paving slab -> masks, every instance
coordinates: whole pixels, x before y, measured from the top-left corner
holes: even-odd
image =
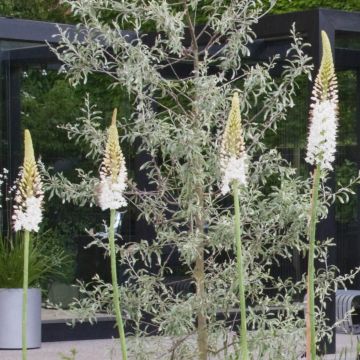
[[[41,349],[28,350],[28,360],[121,360],[121,356],[119,348],[119,343],[117,339],[108,339],[106,340],[93,340],[79,341],[53,342],[43,343]],[[337,353],[333,355],[327,355],[322,358],[325,360],[358,360],[356,353],[357,345],[360,341],[360,337],[353,335],[337,334]],[[163,351],[170,347],[171,341],[169,338],[161,337],[148,337],[147,340],[150,348],[155,346]],[[0,360],[21,360],[21,350],[0,350]],[[132,339],[128,338],[128,346],[132,346]],[[138,360],[131,356],[129,356],[129,360]],[[154,360],[161,359],[154,354]],[[76,351],[75,357],[72,356],[72,351]],[[222,359],[218,357],[216,359]]]
[[[118,351],[117,346],[118,342],[112,338],[108,340],[92,340],[64,342],[53,342],[43,343],[41,348],[28,350],[28,360],[103,360],[122,359]],[[0,360],[21,360],[21,350],[0,350]],[[76,356],[72,357],[72,350],[76,350]]]

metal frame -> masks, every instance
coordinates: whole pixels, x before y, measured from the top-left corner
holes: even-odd
[[[57,25],[64,29],[67,29],[72,32],[75,31],[75,26],[71,25],[59,24],[49,22],[29,20],[21,19],[17,19],[9,17],[0,17],[0,39],[4,40],[15,41],[23,41],[31,43],[43,43],[47,42],[52,43],[56,43],[57,41],[54,35],[58,32]]]
[[[337,70],[351,69],[356,70],[358,75],[357,79],[358,89],[360,89],[360,50],[335,48],[336,35],[348,32],[360,34],[360,12],[349,12],[325,9],[314,10],[266,16],[254,27],[259,39],[250,47],[251,53],[249,60],[254,61],[264,60],[275,54],[285,55],[290,42],[289,31],[293,23],[296,22],[296,28],[312,46],[309,50],[315,65],[315,69],[319,67],[321,56],[321,30],[326,30],[335,54],[335,63]],[[58,63],[57,59],[44,43],[58,44],[58,39],[52,35],[57,32],[57,26],[67,30],[74,39],[78,35],[81,40],[81,30],[72,25],[57,24],[45,22],[0,17],[0,40],[20,41],[29,43],[29,47],[8,51],[6,55],[7,70],[3,75],[6,83],[3,88],[6,94],[6,118],[8,137],[12,144],[11,153],[11,161],[17,164],[19,163],[18,146],[20,135],[20,74],[21,68],[29,64],[45,65]],[[336,232],[335,226],[334,211],[331,210],[328,219],[320,224],[318,234],[320,238],[334,237]],[[152,230],[141,223],[137,229],[142,237],[154,236]],[[335,319],[335,298],[328,306],[327,313],[331,324]],[[184,76],[188,73],[189,69],[186,64],[180,64],[176,70],[177,75]],[[146,178],[142,172],[137,172],[136,176],[138,181],[146,187]],[[333,353],[335,349],[335,341],[329,344],[324,344],[327,353]],[[330,253],[329,264],[336,264],[336,249]],[[154,34],[149,34],[145,40],[150,45],[154,40]],[[360,124],[360,93],[358,97],[357,117]],[[167,69],[164,74],[170,77],[174,76],[173,70]],[[135,163],[139,165],[144,161],[143,157],[135,159]],[[357,129],[358,145],[360,141],[360,126],[359,124]],[[124,32],[132,38],[136,35],[130,31]],[[198,41],[206,43],[206,35]],[[189,37],[185,37],[184,43],[189,45]],[[196,30],[201,32],[201,26]],[[360,164],[360,156],[357,163]],[[36,42],[40,45],[35,47]]]

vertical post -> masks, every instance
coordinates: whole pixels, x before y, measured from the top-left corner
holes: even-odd
[[[3,106],[1,110],[1,168],[5,167],[9,170],[8,177],[8,183],[12,185],[17,175],[17,170],[21,163],[21,97],[20,93],[21,79],[21,68],[12,66],[10,60],[8,52],[3,52],[3,56],[1,74],[1,91],[2,89],[1,99]],[[12,203],[4,204],[2,216],[3,231],[8,233],[10,224]]]
[[[358,69],[357,67],[356,76],[357,83],[356,90],[356,113],[355,117],[356,125],[356,160],[358,172],[360,169],[360,63]],[[359,224],[360,218],[360,185],[357,185],[356,189],[357,203],[357,213],[356,211],[357,216],[356,223]],[[357,227],[357,243],[360,247],[360,235],[359,231],[360,227],[358,224]],[[356,285],[360,285],[359,279],[357,279],[355,283]]]
[[[18,169],[21,163],[21,113],[21,96],[20,92],[21,88],[21,71],[20,67],[14,67],[9,64],[9,75],[7,81],[8,82],[7,91],[6,117],[7,123],[7,137],[8,155],[7,153],[10,181],[12,184],[17,175]]]
[[[5,145],[5,129],[6,131],[5,123],[5,97],[6,79],[5,81],[6,75],[6,63],[7,65],[6,59],[4,55],[4,52],[0,50],[0,169],[4,169],[5,165],[6,152]],[[2,235],[6,228],[5,225],[5,216],[4,212],[5,206],[5,197],[3,196],[0,203],[0,235]]]

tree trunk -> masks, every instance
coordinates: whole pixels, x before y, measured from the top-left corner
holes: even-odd
[[[195,267],[193,273],[196,285],[197,303],[198,307],[197,316],[197,334],[198,356],[199,360],[207,360],[208,346],[208,339],[206,300],[205,279],[205,275],[204,242],[198,246]],[[199,78],[199,52],[195,30],[186,0],[184,0],[184,5],[185,15],[187,19],[189,32],[191,37],[191,46],[193,55],[194,77],[195,79]],[[196,186],[195,192],[199,200],[199,209],[195,218],[195,228],[200,234],[204,234],[204,221],[203,217],[204,209],[204,192],[202,186]],[[198,109],[193,105],[194,128],[201,126],[198,122]],[[201,173],[201,170],[196,163],[193,164],[193,171]],[[201,95],[195,92],[194,100],[196,104]]]

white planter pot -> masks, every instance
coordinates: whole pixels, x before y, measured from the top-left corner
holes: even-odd
[[[23,296],[22,289],[0,289],[0,349],[22,349],[22,297]],[[29,349],[34,348],[39,348],[41,345],[41,290],[37,288],[30,288],[28,292],[27,319],[27,346]]]

